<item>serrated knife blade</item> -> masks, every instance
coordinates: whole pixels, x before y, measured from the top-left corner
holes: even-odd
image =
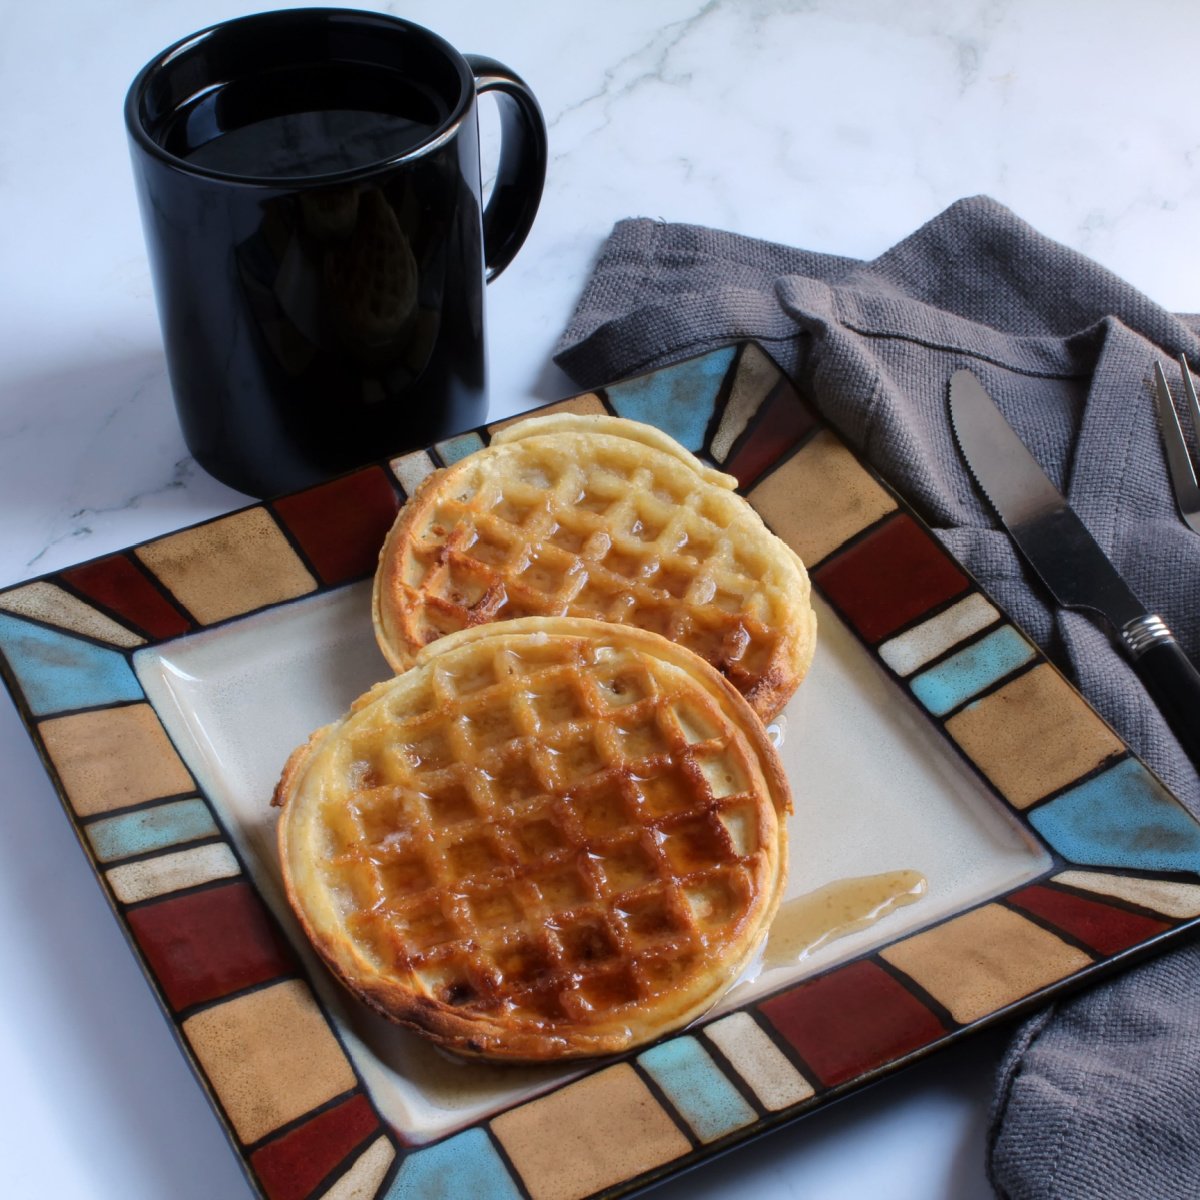
[[[950,416],[955,438],[973,477],[1027,561],[1062,606],[1097,613],[1111,625],[1138,674],[1195,765],[1200,766],[1200,677],[1160,617],[1148,611],[1127,585],[1083,523],[1010,426],[977,377],[968,370],[958,370],[950,379]]]

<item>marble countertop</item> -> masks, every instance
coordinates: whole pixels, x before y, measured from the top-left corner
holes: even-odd
[[[616,0],[586,9],[539,0],[416,1],[380,7],[429,25],[463,50],[491,54],[521,72],[541,98],[552,150],[545,199],[532,235],[514,263],[488,291],[493,418],[573,392],[550,355],[611,224],[628,215],[692,222],[840,255],[872,258],[960,197],[986,192],[1048,235],[1094,258],[1171,310],[1200,310],[1200,276],[1192,246],[1200,221],[1200,155],[1189,48],[1200,45],[1200,9],[1165,1],[922,0],[901,6],[882,0]],[[155,51],[199,26],[260,7],[233,0],[117,0],[107,3],[6,4],[0,82],[0,583],[10,584],[239,507],[245,498],[212,480],[188,457],[173,414],[122,126],[121,103],[130,78]],[[0,698],[4,832],[0,845],[0,1131],[6,1195],[74,1200],[241,1200],[252,1193],[114,921],[11,703]],[[987,1111],[1005,1032],[994,1030],[654,1193],[703,1200],[737,1196],[978,1200],[992,1194],[984,1176]]]

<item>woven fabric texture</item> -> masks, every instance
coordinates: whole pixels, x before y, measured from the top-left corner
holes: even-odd
[[[1155,423],[1152,369],[1157,358],[1177,381],[1180,352],[1200,363],[1200,320],[1167,311],[1088,258],[1044,236],[994,200],[978,196],[960,201],[872,262],[816,253],[700,227],[635,219],[620,222],[608,237],[557,350],[555,359],[582,388],[601,386],[743,338],[757,340],[846,440],[894,485],[950,549],[1192,811],[1200,816],[1200,778],[1105,628],[1086,615],[1060,610],[1028,570],[978,493],[956,449],[948,418],[948,380],[959,367],[973,370],[1145,605],[1163,618],[1193,661],[1200,660],[1200,539],[1181,522],[1174,505]],[[996,1192],[1010,1200],[1200,1196],[1200,950],[1187,946],[1039,1014],[1018,1030],[997,1081],[988,1167]]]

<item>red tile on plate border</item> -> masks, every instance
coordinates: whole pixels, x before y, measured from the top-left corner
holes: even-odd
[[[1105,955],[1112,955],[1156,936],[1172,927],[1172,923],[1146,915],[1134,913],[1097,899],[1087,898],[1041,885],[1034,885],[1008,895],[1008,902],[1021,910],[1039,918],[1093,950]]]
[[[370,1103],[364,1095],[357,1094],[261,1147],[250,1155],[250,1161],[269,1200],[303,1200],[357,1147],[379,1129],[380,1123]]]
[[[273,507],[324,583],[332,585],[371,575],[374,571],[381,545],[395,518],[400,501],[387,473],[380,467],[372,467],[274,501]]]
[[[61,578],[81,593],[155,639],[164,640],[180,636],[192,630],[193,624],[154,584],[139,567],[124,554],[116,554],[61,571]]]
[[[869,643],[874,644],[935,607],[967,591],[972,583],[931,534],[908,515],[900,512],[836,555],[814,572],[813,578],[828,598]]]
[[[762,1013],[802,1058],[823,1085],[829,1087],[846,1082],[936,1040],[946,1032],[942,1023],[930,1010],[890,974],[873,962],[865,959],[810,980],[759,1005]]]
[[[782,378],[772,389],[752,419],[752,426],[740,444],[735,444],[729,458],[721,465],[721,469],[737,478],[742,488],[749,487],[771,466],[795,447],[797,442],[818,424],[816,416],[802,401],[788,380]]]
[[[297,963],[269,916],[263,903],[247,882],[240,881],[144,905],[126,913],[130,928],[173,1009],[178,1011],[296,971]]]

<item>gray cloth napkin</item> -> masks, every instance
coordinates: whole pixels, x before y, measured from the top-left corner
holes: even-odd
[[[952,551],[1194,813],[1200,814],[1200,778],[1108,634],[1085,615],[1056,610],[979,497],[953,442],[947,414],[948,377],[961,366],[974,371],[1142,600],[1167,622],[1190,657],[1200,661],[1200,537],[1184,526],[1175,509],[1155,424],[1151,367],[1158,357],[1177,381],[1179,352],[1200,363],[1200,321],[1165,311],[1112,273],[1040,234],[996,202],[978,196],[956,204],[872,262],[800,250],[700,227],[635,219],[620,222],[610,235],[556,352],[556,360],[582,388],[634,375],[742,337],[757,340],[843,436],[897,488]],[[989,1173],[998,1194],[1011,1200],[1200,1196],[1200,948],[1190,945],[1040,1013],[1019,1029],[999,1073],[989,1151]]]

